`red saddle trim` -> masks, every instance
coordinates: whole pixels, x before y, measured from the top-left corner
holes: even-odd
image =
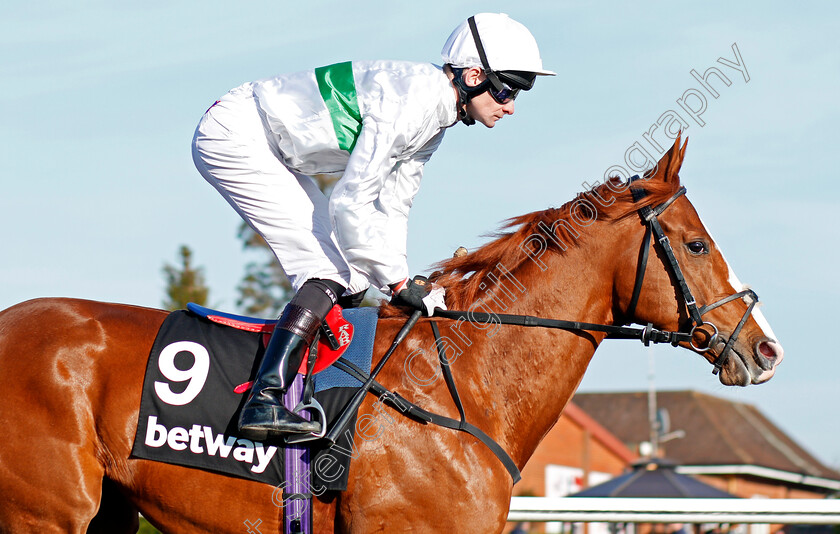
[[[222,325],[229,326],[241,330],[260,333],[266,333],[270,334],[274,329],[276,325],[275,323],[251,323],[227,317],[215,315],[206,315],[207,319]]]
[[[327,315],[325,319],[339,344],[338,349],[333,349],[323,335],[319,338],[317,355],[312,374],[316,374],[327,368],[340,358],[352,341],[354,330],[353,325],[343,317],[342,310],[339,305],[335,305]],[[216,322],[244,330],[263,333],[263,345],[266,347],[276,324],[257,324],[247,323],[228,318],[216,316],[208,316],[208,318]],[[254,382],[246,382],[235,387],[234,393],[240,394],[249,390]],[[304,358],[297,373],[305,375],[307,370],[307,362]]]

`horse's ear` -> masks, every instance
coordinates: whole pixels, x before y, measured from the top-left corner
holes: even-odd
[[[679,171],[681,167],[688,141],[681,145],[681,131],[672,147],[662,156],[652,174],[651,178],[665,182],[670,182],[678,179]]]

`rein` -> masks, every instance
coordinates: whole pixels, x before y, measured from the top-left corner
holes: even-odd
[[[632,297],[625,314],[628,318],[633,316],[640,296],[653,236],[667,259],[666,267],[674,279],[688,311],[692,324],[690,330],[674,332],[656,329],[651,322],[642,328],[636,327],[598,324],[556,319],[548,319],[533,316],[489,313],[478,313],[470,311],[436,310],[433,316],[486,324],[493,322],[498,324],[580,331],[595,331],[606,332],[611,339],[639,339],[646,347],[651,343],[668,343],[675,346],[682,342],[688,343],[695,351],[702,353],[712,349],[719,340],[719,331],[716,325],[703,319],[703,315],[716,308],[740,298],[744,299],[748,307],[720,353],[713,363],[712,374],[718,374],[727,361],[731,350],[741,331],[758,300],[757,294],[751,289],[740,291],[706,306],[698,307],[668,239],[657,218],[680,197],[686,193],[686,187],[681,188],[666,201],[655,207],[645,206],[637,210],[646,229],[639,255],[639,260]],[[696,346],[692,340],[696,330],[706,324],[714,330],[705,347]],[[647,192],[640,188],[630,188],[635,203],[646,196]]]

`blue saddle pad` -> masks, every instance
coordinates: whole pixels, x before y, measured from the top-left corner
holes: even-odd
[[[370,307],[342,310],[342,314],[354,327],[354,335],[351,343],[341,358],[350,361],[358,367],[367,371],[371,370],[372,354],[378,316],[378,308]],[[316,392],[338,387],[359,387],[363,384],[357,379],[336,367],[332,366],[314,376],[314,384]]]

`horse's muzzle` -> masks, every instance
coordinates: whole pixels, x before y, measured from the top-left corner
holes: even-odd
[[[764,383],[774,376],[776,368],[783,358],[783,350],[781,345],[770,337],[764,337],[751,345],[735,343],[720,373],[720,380],[722,384],[744,386]],[[726,342],[726,338],[719,338],[716,349],[721,350]]]

